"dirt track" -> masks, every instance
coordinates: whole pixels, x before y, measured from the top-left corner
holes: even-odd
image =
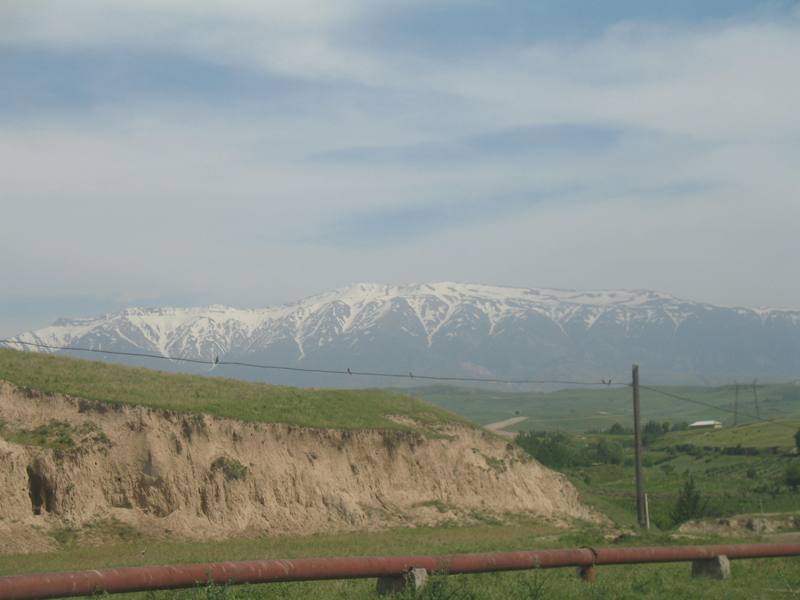
[[[498,422],[492,423],[484,426],[484,428],[496,434],[509,439],[514,439],[518,432],[513,432],[505,431],[506,428],[529,419],[527,416],[518,416],[520,417],[515,417]]]

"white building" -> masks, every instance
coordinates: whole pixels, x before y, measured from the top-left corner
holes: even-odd
[[[718,429],[722,428],[722,424],[720,421],[712,420],[695,421],[689,425],[689,429]]]

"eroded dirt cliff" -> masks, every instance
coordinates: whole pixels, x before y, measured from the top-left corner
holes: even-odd
[[[303,428],[276,424],[252,423],[131,406],[114,405],[22,389],[0,381],[0,552],[43,549],[53,542],[45,533],[57,527],[80,527],[104,519],[114,519],[139,529],[202,538],[248,533],[307,533],[431,523],[515,513],[562,521],[595,518],[578,500],[576,491],[563,476],[541,466],[513,446],[486,431],[452,424],[426,435],[415,431],[346,431]]]

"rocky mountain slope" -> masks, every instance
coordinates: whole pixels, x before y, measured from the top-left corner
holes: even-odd
[[[16,340],[122,351],[141,351],[176,357],[212,359],[220,355],[226,360],[338,369],[383,370],[521,379],[536,378],[603,378],[624,376],[632,362],[640,363],[650,382],[719,383],[735,377],[795,378],[800,371],[800,310],[730,308],[683,300],[653,291],[575,291],[511,288],[451,283],[400,285],[359,284],[279,307],[245,310],[225,307],[132,309],[95,318],[58,320],[53,326],[22,334]],[[226,368],[225,375],[308,385],[387,385],[384,382]],[[175,363],[175,370],[199,370]]]

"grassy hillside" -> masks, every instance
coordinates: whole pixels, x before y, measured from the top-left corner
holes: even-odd
[[[793,448],[795,444],[794,433],[800,429],[800,418],[793,419],[782,419],[778,422],[774,423],[757,422],[736,427],[725,427],[721,429],[701,430],[693,430],[678,432],[673,432],[656,442],[655,447],[673,447],[685,444],[691,444],[699,447],[732,448],[739,446],[747,448],[777,448],[784,451]]]
[[[391,416],[411,417],[423,426],[466,421],[442,409],[402,394],[379,390],[302,389],[253,383],[221,378],[166,373],[158,371],[14,350],[0,349],[0,378],[18,386],[105,402],[148,406],[182,412],[202,413],[245,421],[294,424],[301,426],[343,429],[409,429],[387,418]]]
[[[632,421],[632,400],[630,387],[620,387],[567,389],[554,392],[511,393],[492,390],[463,388],[447,386],[430,386],[411,389],[411,393],[420,398],[479,423],[486,424],[518,416],[528,416],[527,420],[510,429],[520,430],[560,430],[571,431],[604,430],[617,421],[627,426]],[[696,400],[711,407],[686,402],[644,389],[640,392],[643,420],[671,421],[676,422],[715,419],[729,425],[733,425],[734,415],[730,412],[735,406],[735,392],[731,386],[714,388],[702,387],[663,387],[666,391]],[[800,385],[759,385],[760,415],[765,418],[800,417]],[[755,421],[746,414],[754,414],[755,410],[751,389],[741,388],[739,398],[740,424]],[[712,407],[720,407],[726,410],[718,410]]]
[[[800,505],[800,492],[786,482],[786,471],[800,464],[800,458],[794,450],[794,432],[800,428],[800,418],[712,431],[697,430],[664,433],[644,447],[643,456],[645,487],[649,497],[654,525],[667,529],[675,526],[670,516],[684,483],[691,477],[701,493],[705,517],[724,517],[749,513],[796,511]],[[584,500],[621,523],[635,523],[635,490],[633,460],[633,440],[631,434],[549,432],[536,434],[526,433],[518,439],[520,444],[545,463],[565,472],[579,489]]]

